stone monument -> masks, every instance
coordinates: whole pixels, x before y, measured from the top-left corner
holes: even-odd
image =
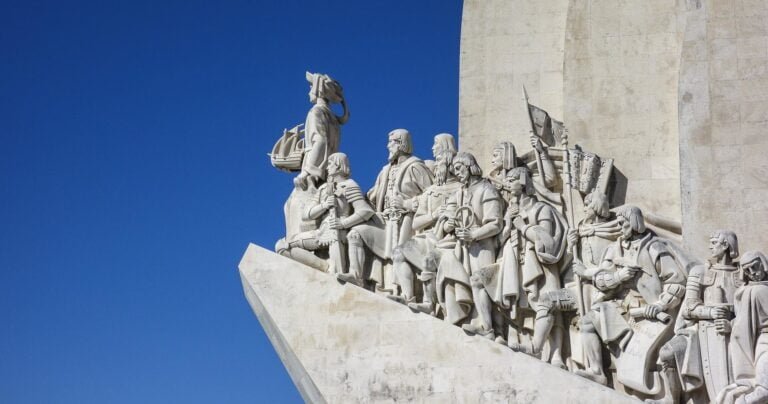
[[[463,12],[459,149],[452,134],[435,134],[432,162],[417,158],[407,129],[395,129],[386,134],[388,158],[372,189],[365,193],[355,180],[341,140],[341,125],[350,118],[341,85],[325,74],[307,73],[312,106],[304,123],[284,132],[269,155],[275,168],[297,173],[285,205],[286,235],[276,245],[277,254],[250,245],[240,265],[242,282],[249,301],[306,402],[541,402],[768,403],[768,363],[763,356],[768,318],[768,261],[758,250],[739,255],[740,244],[762,244],[763,193],[768,186],[745,177],[759,178],[763,162],[755,152],[764,141],[749,136],[768,113],[758,90],[768,53],[768,7],[765,2],[698,0],[625,2],[579,1],[466,0]],[[341,103],[344,114],[337,117],[328,106]]]

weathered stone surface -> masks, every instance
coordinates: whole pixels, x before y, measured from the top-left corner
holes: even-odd
[[[765,202],[768,195],[768,162],[765,158],[768,147],[768,137],[764,135],[768,114],[768,8],[767,2],[738,2],[703,1],[690,4],[686,14],[686,26],[680,73],[679,121],[681,166],[684,174],[681,178],[684,238],[688,247],[699,255],[706,249],[705,238],[700,236],[720,227],[727,227],[744,236],[741,241],[743,250],[760,248],[768,244],[768,233],[763,229],[768,220],[768,206]]]
[[[415,314],[403,305],[353,286],[339,284],[333,276],[317,271],[257,246],[250,244],[239,266],[245,295],[305,400],[309,402],[444,402],[597,403],[635,402],[632,398],[479,337],[468,336],[459,328],[424,314]]]
[[[763,157],[768,149],[768,138],[762,134],[768,118],[768,1],[663,0],[619,2],[594,0],[533,2],[522,0],[465,0],[462,20],[459,133],[461,149],[471,151],[487,168],[493,144],[508,139],[520,147],[528,143],[528,120],[520,97],[521,85],[526,85],[532,102],[563,121],[570,130],[571,143],[615,160],[615,170],[621,174],[613,204],[633,203],[652,213],[683,223],[685,246],[698,256],[707,256],[707,234],[724,226],[744,235],[744,248],[758,248],[768,243],[768,235],[763,223],[768,223],[768,206],[764,203],[768,190],[768,164]]]

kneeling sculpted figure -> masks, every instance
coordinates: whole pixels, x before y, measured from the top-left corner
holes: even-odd
[[[586,370],[577,370],[576,373],[605,385],[607,380],[603,367],[602,344],[606,344],[616,352],[618,382],[641,395],[652,395],[660,393],[661,385],[658,374],[652,372],[660,346],[671,334],[673,323],[685,290],[686,275],[666,243],[645,227],[642,211],[638,207],[625,205],[617,209],[617,219],[621,227],[621,235],[617,241],[606,249],[599,269],[593,278],[594,285],[600,292],[589,311],[581,320],[583,342],[589,365]],[[647,375],[654,375],[652,386],[647,385]]]
[[[364,197],[358,184],[350,178],[351,171],[348,158],[345,153],[334,153],[328,157],[326,167],[327,180],[317,191],[315,198],[304,213],[304,220],[310,220],[321,219],[320,229],[300,233],[289,241],[281,240],[278,244],[278,253],[315,268],[337,274],[346,271],[346,229],[369,220],[374,214],[373,210]],[[312,253],[327,250],[330,264]]]

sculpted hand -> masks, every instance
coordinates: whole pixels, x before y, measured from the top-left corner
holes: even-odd
[[[723,334],[729,334],[731,331],[731,325],[730,321],[723,319],[719,319],[715,320],[715,328],[718,333]]]
[[[577,245],[579,238],[577,231],[573,229],[569,229],[567,235],[567,242],[569,247],[573,247]]]
[[[389,198],[389,203],[390,207],[392,207],[398,210],[404,210],[404,201],[402,197],[398,194],[394,195]]]
[[[334,197],[329,195],[323,200],[321,204],[323,208],[327,210],[334,207],[335,205],[335,199]]]
[[[632,279],[638,271],[640,269],[637,267],[627,266],[623,266],[617,271],[618,275],[621,282],[625,282]]]
[[[585,278],[586,271],[586,267],[581,262],[575,261],[572,266],[573,272],[578,276],[582,278]]]
[[[456,237],[460,240],[464,241],[465,242],[470,242],[474,240],[471,229],[461,228],[463,229],[457,229],[456,232]]]
[[[540,153],[544,153],[544,148],[540,138],[532,134],[530,138],[531,144],[534,149]]]
[[[644,317],[648,319],[655,319],[657,315],[663,311],[661,307],[655,304],[651,304],[646,306],[645,307]]]
[[[713,319],[718,320],[720,319],[727,320],[728,316],[729,316],[730,312],[726,307],[711,307],[710,310],[711,315]]]
[[[302,173],[298,175],[298,176],[294,178],[293,183],[294,181],[294,186],[303,190],[307,190],[307,179],[308,175],[306,173]]]
[[[519,216],[515,216],[512,221],[513,224],[515,228],[519,230],[525,227],[526,225],[523,219]]]
[[[337,218],[329,218],[328,220],[328,224],[331,229],[335,230],[339,230],[344,229],[344,227],[340,220]]]

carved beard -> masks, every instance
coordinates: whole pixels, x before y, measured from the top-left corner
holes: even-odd
[[[447,182],[449,171],[449,166],[446,161],[445,163],[441,157],[435,163],[433,172],[435,179],[437,185],[443,185]]]
[[[394,163],[398,158],[401,154],[401,152],[399,149],[394,151],[391,150],[389,151],[388,160],[390,163]]]

